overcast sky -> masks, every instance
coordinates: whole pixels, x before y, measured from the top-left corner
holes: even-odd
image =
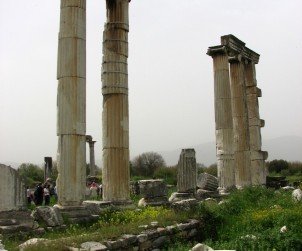
[[[130,151],[132,157],[146,151],[170,150],[188,147],[215,140],[214,103],[212,58],[206,55],[207,47],[220,44],[220,35],[233,34],[246,43],[248,47],[261,55],[257,70],[258,87],[262,89],[263,96],[260,100],[260,117],[266,121],[266,126],[262,130],[262,138],[267,139],[290,135],[302,136],[302,118],[301,114],[302,102],[302,0],[296,0],[164,0],[132,0],[130,4],[129,70]],[[0,0],[0,162],[24,162],[43,163],[44,156],[56,157],[57,146],[56,125],[56,103],[57,87],[56,72],[60,6],[60,0]],[[102,32],[105,19],[105,0],[87,0],[87,131],[96,141],[96,159],[101,159],[101,131],[102,94],[101,89]]]

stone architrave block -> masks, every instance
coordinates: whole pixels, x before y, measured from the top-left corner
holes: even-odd
[[[165,197],[167,196],[167,187],[163,180],[159,179],[155,180],[141,180],[138,182],[140,191],[140,194],[145,198]]]
[[[207,173],[202,173],[198,175],[197,182],[197,187],[204,190],[213,191],[217,190],[218,186],[218,181],[217,177],[214,176]]]

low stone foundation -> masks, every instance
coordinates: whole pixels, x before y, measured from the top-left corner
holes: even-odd
[[[159,249],[172,243],[181,240],[185,241],[194,240],[198,240],[199,234],[201,230],[201,222],[197,220],[190,220],[186,223],[182,223],[170,226],[164,227],[159,227],[155,229],[149,229],[145,230],[138,235],[134,235],[126,234],[115,240],[111,240],[103,241],[102,243],[98,242],[88,242],[82,243],[80,248],[70,247],[69,246],[69,250],[77,251],[78,250],[84,251],[93,250],[136,250],[143,251],[148,250]]]

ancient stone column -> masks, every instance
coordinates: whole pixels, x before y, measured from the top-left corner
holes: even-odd
[[[214,91],[215,113],[216,137],[216,153],[217,157],[218,179],[220,189],[226,189],[235,185],[234,159],[233,138],[233,122],[232,117],[231,96],[229,74],[229,67],[227,51],[225,46],[215,46],[209,48],[207,54],[213,57],[214,79]]]
[[[129,130],[128,95],[128,71],[127,67],[129,20],[128,16],[129,0],[106,0],[107,16],[107,21],[105,24],[103,36],[103,53],[102,76],[103,112],[103,197],[104,201],[121,202],[127,202],[130,198],[130,185],[129,156]]]
[[[52,157],[44,157],[44,181],[46,181],[46,179],[50,177],[52,172]]]
[[[81,205],[85,192],[86,166],[86,144],[85,140],[86,128],[86,0],[61,0],[60,25],[58,52],[58,61],[57,76],[58,82],[57,105],[57,124],[58,146],[58,155],[57,159],[58,167],[57,190],[58,196],[58,204],[64,207]]]
[[[193,149],[182,149],[179,160],[178,164],[177,183],[177,191],[181,193],[190,193],[195,194],[196,188],[197,172],[196,165],[195,150]]]
[[[95,176],[96,168],[95,164],[95,160],[94,145],[96,141],[93,141],[92,136],[90,135],[86,135],[86,141],[89,145],[89,151],[90,161],[89,166],[90,174],[91,176]]]
[[[95,176],[96,173],[95,158],[94,145],[96,141],[91,141],[89,142],[90,158],[90,174],[91,176]]]
[[[245,73],[244,64],[241,60],[240,56],[229,57],[230,67],[230,80],[232,104],[233,127],[234,139],[234,151],[235,173],[235,183],[237,187],[247,186],[251,184],[250,161],[250,150],[249,133],[248,112],[246,102],[246,94]]]
[[[195,150],[193,149],[182,149],[179,159],[177,167],[177,192],[172,193],[169,199],[170,202],[173,203],[182,200],[190,199],[194,197],[196,193],[197,175],[196,161],[195,154]]]
[[[260,185],[266,183],[266,173],[265,160],[267,157],[267,152],[261,151],[262,142],[261,139],[261,129],[264,125],[264,120],[260,120],[258,97],[262,96],[261,90],[257,86],[255,63],[249,61],[245,66],[246,88],[247,104],[249,119],[249,130],[250,140],[251,162],[251,180],[253,185]]]

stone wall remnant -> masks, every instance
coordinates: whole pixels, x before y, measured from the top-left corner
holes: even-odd
[[[0,164],[0,174],[1,172],[0,179],[0,212],[3,211],[14,210],[18,210],[26,207],[26,192],[25,185],[22,180],[18,173],[14,168],[7,166],[3,164]]]

